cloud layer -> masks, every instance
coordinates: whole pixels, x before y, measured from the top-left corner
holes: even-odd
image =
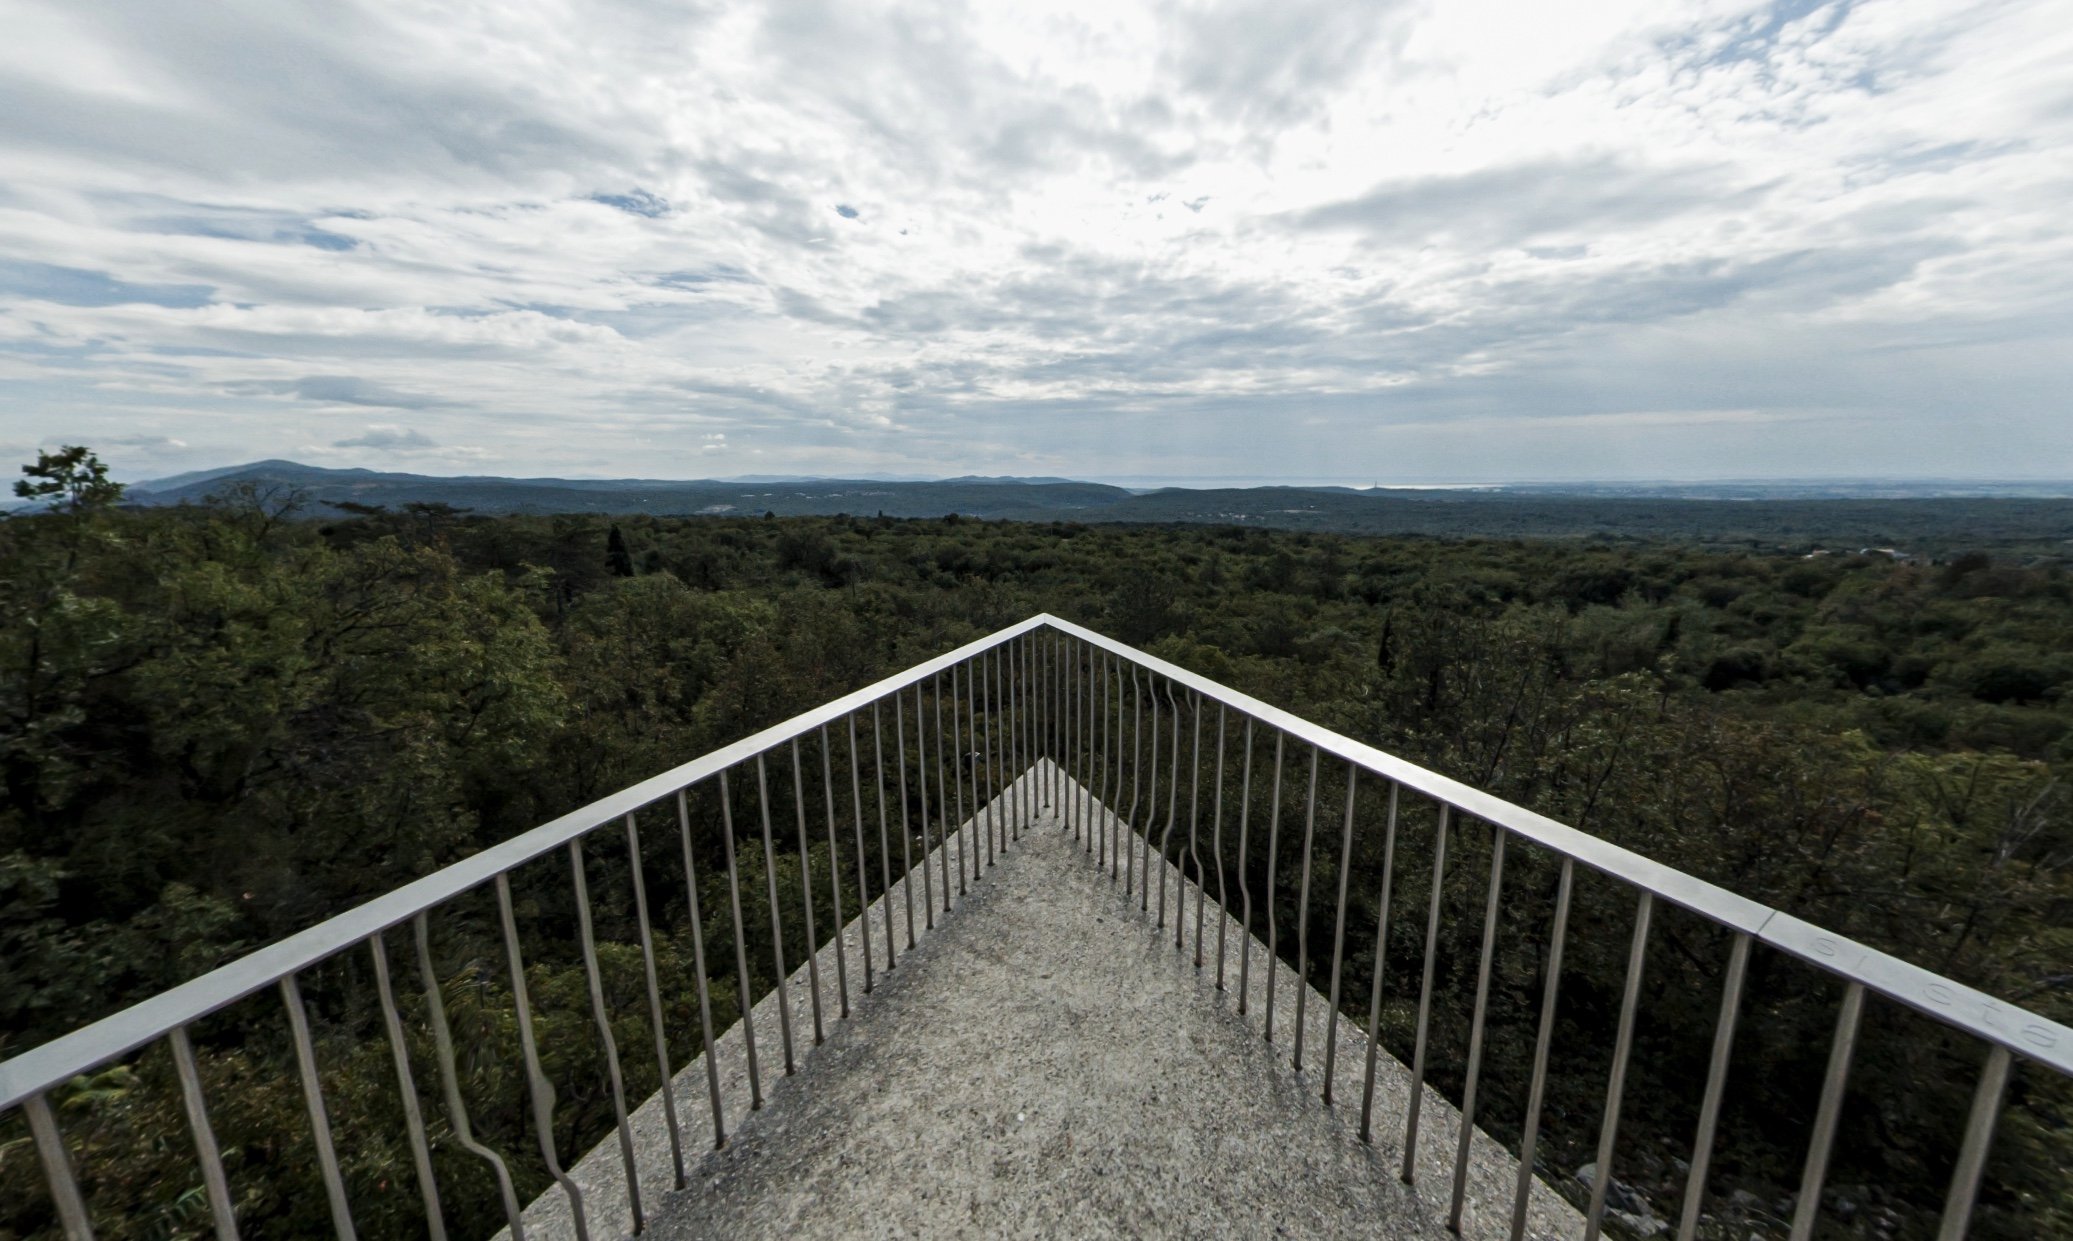
[[[2073,476],[2073,26],[2054,2],[1612,0],[1574,5],[1243,0],[1233,3],[559,2],[523,6],[0,1],[0,367],[0,453],[84,439],[134,477],[261,457],[513,474],[1016,473],[1396,480],[1894,475]]]

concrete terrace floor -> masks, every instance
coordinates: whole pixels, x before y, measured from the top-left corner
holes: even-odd
[[[1290,1067],[1297,983],[1291,968],[1278,966],[1274,1043],[1263,1039],[1265,949],[1252,940],[1249,1013],[1236,1012],[1242,930],[1225,923],[1225,991],[1215,990],[1218,915],[1212,899],[1203,929],[1204,968],[1194,968],[1194,890],[1189,888],[1186,952],[1174,950],[1171,916],[1162,934],[1045,809],[944,915],[940,871],[935,871],[936,930],[927,933],[917,892],[917,947],[905,950],[905,889],[892,890],[900,952],[895,970],[877,972],[872,995],[861,996],[861,936],[854,920],[844,933],[852,1017],[838,1021],[833,943],[819,955],[826,1043],[813,1048],[809,980],[802,967],[790,984],[799,1072],[784,1077],[775,992],[753,1012],[766,1103],[750,1113],[739,1025],[718,1041],[729,1145],[714,1152],[704,1061],[686,1067],[675,1081],[687,1186],[677,1190],[659,1094],[632,1121],[648,1236],[674,1241],[698,1238],[1229,1236],[1443,1238],[1459,1114],[1430,1089],[1424,1095],[1415,1187],[1398,1179],[1410,1073],[1384,1053],[1378,1059],[1372,1147],[1357,1138],[1367,1045],[1352,1021],[1339,1022],[1333,1106],[1320,1100],[1327,1002],[1308,991],[1303,1072]],[[1518,1162],[1481,1132],[1474,1134],[1463,1237],[1509,1236]],[[610,1137],[574,1168],[593,1236],[626,1236],[631,1226],[619,1142]],[[1580,1237],[1582,1218],[1538,1180],[1531,1185],[1527,1237]],[[526,1210],[528,1236],[573,1236],[567,1197],[557,1188]],[[885,962],[883,907],[872,907],[875,960]],[[962,844],[984,850],[968,829]]]

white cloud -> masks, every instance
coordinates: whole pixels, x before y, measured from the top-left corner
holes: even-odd
[[[395,0],[292,13],[254,0],[205,7],[0,0],[0,160],[0,439],[30,442],[61,426],[97,430],[139,469],[343,445],[328,421],[358,406],[436,413],[436,445],[351,437],[353,449],[530,472],[692,473],[748,431],[769,467],[832,473],[1031,469],[1049,473],[1316,474],[1321,461],[1362,478],[1718,473],[1724,436],[1758,425],[1736,473],[2072,473],[2073,237],[2063,207],[2073,196],[2073,24],[2052,0],[1867,0],[1775,8],[1749,0],[1591,3],[1079,0],[1042,5],[547,3],[478,10]],[[1884,428],[1880,451],[1863,450],[1863,418]]]

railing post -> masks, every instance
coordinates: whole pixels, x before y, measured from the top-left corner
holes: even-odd
[[[1217,942],[1216,989],[1222,992],[1225,988],[1225,957],[1227,924],[1229,919],[1224,857],[1222,850],[1222,835],[1225,774],[1227,708],[1219,702],[1213,819],[1213,853],[1216,863],[1219,892],[1219,919]],[[1198,966],[1200,961],[1201,934],[1198,904]]]
[[[697,997],[701,1026],[702,1048],[708,1081],[715,1150],[724,1147],[726,1137],[718,1077],[716,1044],[712,1024],[708,976],[703,939],[702,914],[690,830],[687,791],[680,788],[676,795],[682,857],[686,884]],[[861,834],[858,842],[860,871],[862,864]],[[869,953],[867,936],[866,943],[867,970]],[[850,734],[854,743],[853,716]],[[744,1023],[745,1036],[750,1028]]]
[[[1975,1095],[1959,1157],[1953,1171],[1952,1180],[1939,1230],[1938,1241],[1964,1241],[2012,1067],[2012,1056],[2007,1048],[1998,1044],[1991,1047]]]
[[[1726,974],[1711,1060],[1678,1233],[1679,1241],[1693,1241],[1698,1224],[1730,1059],[1744,980],[1752,943],[1751,934],[1736,931]]]
[[[1339,864],[1339,886],[1335,919],[1334,943],[1331,969],[1322,1101],[1328,1105],[1333,1102],[1332,1093],[1336,1056],[1336,1028],[1339,1017],[1342,968],[1358,770],[1349,764],[1347,769],[1342,848]]]
[[[352,1241],[356,1234],[336,1154],[305,1007],[294,973],[279,979],[278,986],[289,1016],[301,1084],[335,1233],[345,1241]],[[501,888],[508,908],[508,887]],[[529,1034],[529,1018],[521,1027]]]
[[[1278,831],[1282,805],[1281,796],[1286,734],[1277,727],[1275,734],[1275,759],[1270,802],[1270,819],[1267,870],[1267,889],[1265,895],[1268,936],[1263,965],[1267,972],[1264,1014],[1264,1042],[1273,1042],[1276,986],[1280,968],[1278,953],[1278,918],[1275,899],[1278,886]]]
[[[753,991],[745,944],[745,921],[741,902],[730,787],[727,772],[723,770],[718,774],[719,800],[722,814],[723,836],[734,937],[737,977],[737,1002],[743,1028],[747,1071],[751,1090],[751,1111],[760,1110],[763,1103],[753,1022]],[[714,1046],[708,1037],[708,1057],[714,1053]]]
[[[447,1107],[449,1121],[460,1147],[490,1164],[513,1241],[525,1241],[523,1218],[505,1160],[475,1137],[464,1100],[459,1090],[454,1043],[446,1016],[442,992],[431,960],[427,914],[421,912],[413,918],[413,931],[417,960],[440,1071],[442,1095]]]
[[[831,744],[826,724],[822,724],[818,730],[823,766],[823,793],[829,852],[829,876],[835,926],[833,938],[838,976],[838,992],[841,1018],[847,1020],[850,1014],[847,980],[846,951],[842,937],[845,926],[840,878],[841,866],[838,840],[836,798],[832,777]],[[868,919],[862,917],[865,907],[860,905],[860,921],[868,924]]]
[[[1384,855],[1377,916],[1375,957],[1372,972],[1360,1135],[1362,1142],[1372,1142],[1371,1120],[1380,1036],[1379,1027],[1382,1011],[1382,998],[1386,964],[1393,877],[1393,868],[1400,786],[1391,781],[1387,811],[1384,844]]]
[[[686,1182],[680,1128],[675,1102],[674,1071],[669,1058],[651,926],[646,899],[639,836],[634,814],[630,811],[624,819],[630,870],[654,1044],[662,1086],[661,1095],[672,1159],[675,1188],[684,1188]]]
[[[587,889],[581,837],[569,842],[567,847],[579,926],[579,938],[592,1014],[603,1050],[616,1127],[626,1179],[626,1193],[635,1233],[645,1230],[645,1219],[638,1185],[638,1171],[628,1119],[619,1054],[604,1000],[592,925],[592,911]]]
[[[926,764],[928,751],[924,728],[926,716],[923,704],[921,687],[918,682],[914,687],[916,710],[916,786],[919,799],[922,842],[921,875],[921,894],[925,930],[933,930],[934,906],[930,862],[934,849],[931,835]],[[913,878],[910,865],[908,884],[911,890]],[[902,749],[904,778],[904,743]]]
[[[200,1073],[185,1025],[172,1029],[168,1039],[181,1086],[184,1105],[202,1172],[214,1228],[220,1241],[238,1237],[234,1208],[221,1160],[220,1151],[208,1118]],[[437,1241],[443,1241],[446,1235],[417,1096],[410,1076],[408,1054],[396,1009],[381,935],[377,933],[369,939],[402,1099],[427,1221],[427,1233]]]
[[[1507,833],[1502,827],[1492,824],[1493,841],[1490,878],[1471,1029],[1466,1081],[1462,1103],[1448,1227],[1458,1233],[1464,1201],[1469,1158],[1477,1108],[1477,1099],[1488,999],[1489,983],[1493,960]]]
[[[1655,895],[1645,890],[1639,895],[1626,973],[1624,993],[1609,1076],[1604,1117],[1596,1153],[1595,1174],[1586,1219],[1585,1241],[1598,1241],[1611,1177],[1624,1087],[1646,961],[1646,952]]]
[[[1250,947],[1252,940],[1252,904],[1249,873],[1249,832],[1250,788],[1254,751],[1254,719],[1248,714],[1245,720],[1244,759],[1241,782],[1238,871],[1243,913],[1242,917],[1244,933],[1240,938],[1241,956],[1237,1013],[1242,1016],[1247,1013],[1249,982]]]
[[[1819,1212],[1827,1165],[1832,1146],[1865,997],[1864,984],[1853,981],[1848,984],[1839,1011],[1828,1067],[1812,1133],[1791,1231],[1791,1241],[1809,1241]]]
[[[890,867],[890,849],[883,764],[881,715],[879,702],[872,702],[875,786],[881,844],[880,855],[882,885],[881,902],[884,920],[887,955],[886,968],[888,972],[896,968],[895,934]]]
[[[1436,955],[1445,865],[1446,843],[1452,806],[1442,801],[1439,806],[1419,1005],[1414,1041],[1413,1073],[1407,1112],[1401,1179],[1408,1185],[1415,1182],[1418,1129],[1423,1096],[1430,1009],[1435,976]]]
[[[587,1219],[582,1192],[563,1169],[555,1146],[552,1110],[554,1093],[541,1067],[533,1024],[525,970],[517,932],[507,871],[496,876],[495,886],[524,1064],[535,1133],[546,1169],[567,1196],[578,1241],[588,1241]],[[300,1011],[299,995],[291,1000],[291,1011]],[[285,989],[291,980],[283,979]]]
[[[23,1107],[52,1198],[68,1241],[92,1241],[94,1231],[74,1174],[70,1158],[58,1126],[44,1094],[36,1093],[23,1102]]]
[[[806,939],[804,951],[809,979],[809,994],[814,1032],[814,1046],[824,1044],[823,1011],[818,966],[818,938],[813,904],[811,855],[807,834],[806,808],[803,787],[803,764],[798,738],[793,737],[790,744],[793,774],[796,830],[800,871],[800,887]]]
[[[772,945],[785,1076],[796,1074],[796,1067],[789,1001],[789,973],[784,951],[780,898],[777,884],[765,755],[760,753],[755,757],[758,803],[762,832],[766,887],[773,941]],[[752,1003],[749,993],[743,992],[743,1003],[746,1008]]]
[[[1293,1068],[1300,1072],[1302,1068],[1308,986],[1308,909],[1319,769],[1319,750],[1313,745],[1311,750],[1298,901],[1298,963],[1293,985],[1297,993],[1293,1045]]]
[[[1573,860],[1565,855],[1562,860],[1539,1026],[1535,1049],[1526,1121],[1521,1142],[1520,1166],[1511,1225],[1511,1241],[1523,1241],[1530,1192],[1533,1181],[1537,1140],[1545,1089],[1545,1081],[1553,1029],[1573,885]]]

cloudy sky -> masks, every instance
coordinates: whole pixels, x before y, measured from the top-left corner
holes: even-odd
[[[637,476],[992,473],[1373,481],[1899,476],[2073,478],[2073,0],[1750,3],[1746,0],[1136,3],[509,0],[0,3],[0,465],[62,441],[93,444],[130,479],[265,457],[429,472]]]

